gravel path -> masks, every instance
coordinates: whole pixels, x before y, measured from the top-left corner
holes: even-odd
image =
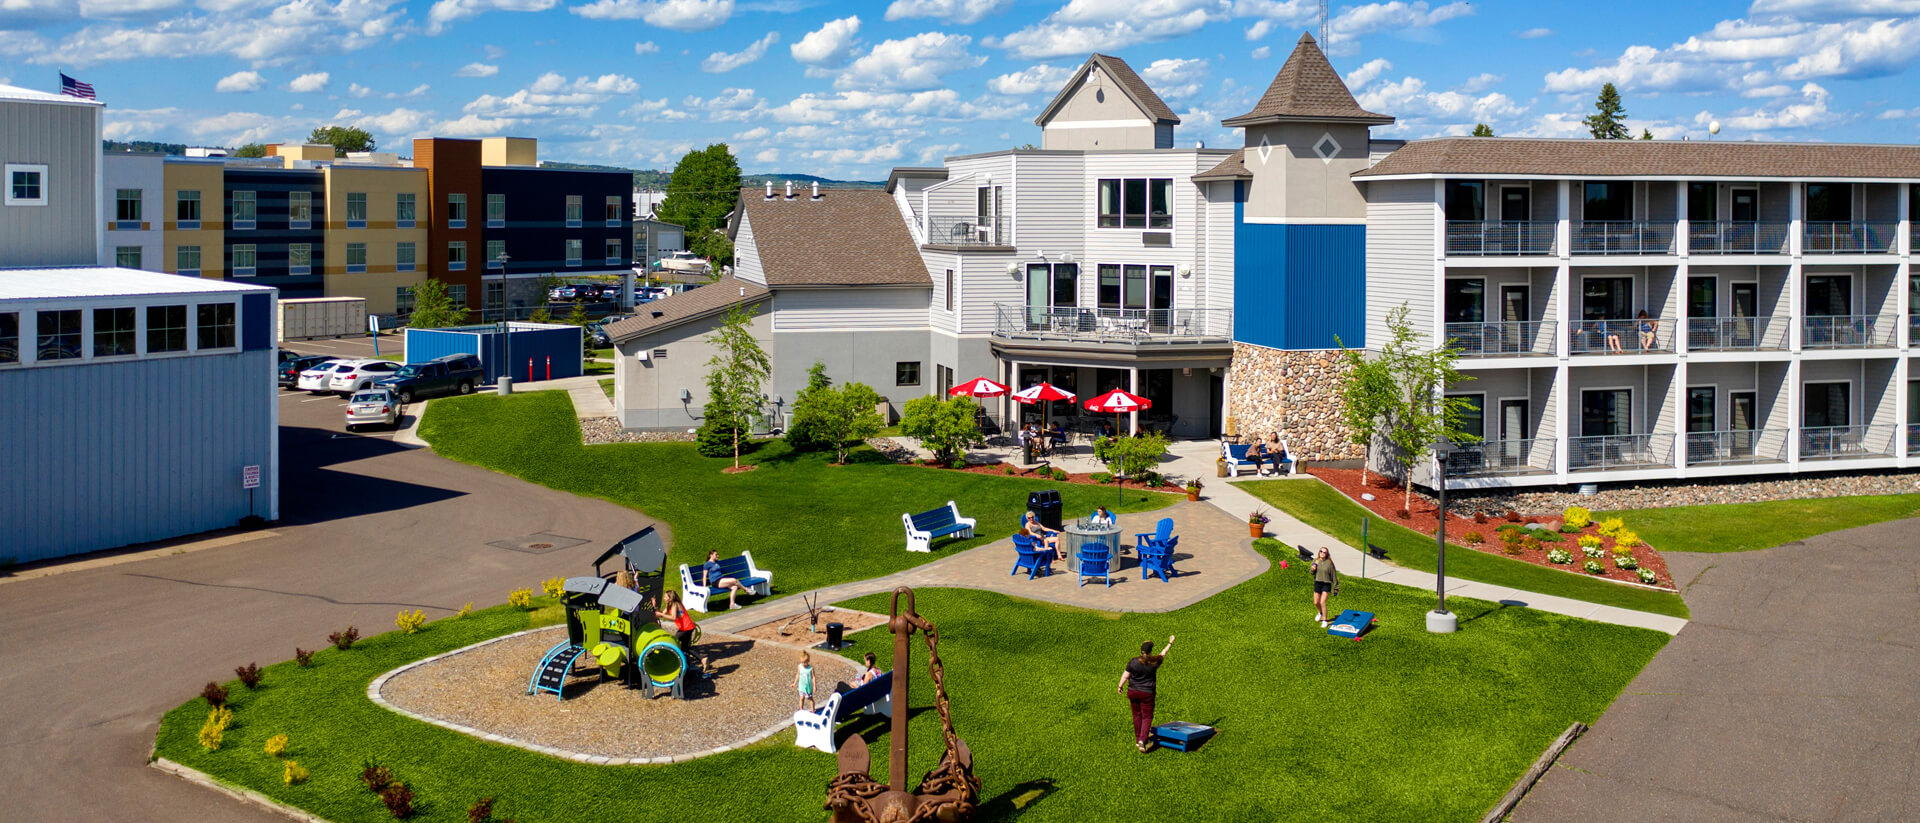
[[[697,653],[710,655],[715,677],[687,681],[687,701],[663,697],[648,701],[642,691],[599,682],[597,667],[577,668],[568,682],[566,700],[557,702],[551,694],[526,695],[528,679],[543,652],[564,637],[564,626],[512,637],[404,671],[387,681],[379,694],[398,708],[526,743],[612,758],[675,757],[748,742],[775,725],[790,722],[797,700],[790,685],[798,658],[794,649],[711,632],[695,647]],[[835,683],[857,676],[857,666],[834,654],[814,653],[817,694],[824,697]]]

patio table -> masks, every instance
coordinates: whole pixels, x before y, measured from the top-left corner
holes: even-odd
[[[1069,571],[1076,573],[1080,570],[1077,551],[1081,546],[1094,545],[1104,545],[1110,553],[1110,569],[1116,573],[1124,567],[1120,541],[1121,528],[1117,525],[1096,526],[1085,518],[1065,523],[1060,544]]]

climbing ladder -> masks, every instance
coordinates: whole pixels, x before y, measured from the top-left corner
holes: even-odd
[[[555,694],[557,699],[564,699],[562,691],[568,675],[576,660],[586,652],[585,648],[568,640],[564,640],[547,651],[529,684],[528,695],[546,691]]]

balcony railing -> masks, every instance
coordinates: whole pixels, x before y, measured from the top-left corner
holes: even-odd
[[[984,218],[970,216],[955,218],[928,218],[926,244],[935,245],[989,246],[1012,245],[1012,237],[1003,230],[1009,222],[1005,216],[992,216]]]
[[[1031,307],[1014,304],[996,304],[996,336],[1024,340],[1080,342],[1173,343],[1212,343],[1232,339],[1232,311],[1225,309],[1163,309],[1063,308]]]
[[[1728,221],[1698,221],[1689,223],[1689,251],[1694,254],[1787,254],[1791,224],[1784,222]]]
[[[1556,226],[1556,221],[1448,221],[1446,227],[1446,253],[1453,256],[1486,256],[1553,255]]]
[[[1785,351],[1788,347],[1789,318],[1762,317],[1687,318],[1687,346],[1690,351]]]
[[[1488,441],[1459,445],[1446,459],[1446,469],[1448,477],[1467,478],[1553,473],[1554,469],[1557,443],[1551,438]]]
[[[1843,222],[1810,222],[1805,224],[1802,252],[1806,254],[1891,253],[1896,252],[1897,223],[1889,221],[1871,222],[1859,221]]]
[[[1894,442],[1900,427],[1889,425],[1854,425],[1846,426],[1802,428],[1800,432],[1800,460],[1815,460],[1890,457],[1895,455]]]
[[[1675,320],[1646,318],[1625,320],[1585,320],[1577,322],[1570,330],[1570,354],[1642,354],[1674,351]]]
[[[1685,435],[1686,460],[1689,465],[1723,465],[1785,462],[1789,433],[1787,429],[1748,429],[1711,432],[1690,432]]]
[[[1895,324],[1889,319],[1874,315],[1851,315],[1847,316],[1813,316],[1804,318],[1802,336],[1802,349],[1829,349],[1884,348],[1893,346]]]
[[[1587,221],[1574,224],[1572,228],[1572,253],[1578,255],[1625,255],[1674,254],[1674,224],[1669,222],[1615,221]]]
[[[1460,356],[1469,358],[1498,357],[1549,356],[1555,355],[1555,339],[1557,324],[1553,321],[1507,321],[1509,322],[1445,323],[1445,332],[1449,342],[1459,351]]]
[[[1596,436],[1570,438],[1568,442],[1570,471],[1597,471],[1672,466],[1675,435],[1671,433],[1648,433],[1642,434]]]

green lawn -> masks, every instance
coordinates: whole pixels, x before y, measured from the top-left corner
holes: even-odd
[[[1920,494],[1784,500],[1750,503],[1617,511],[1595,516],[1619,517],[1650,545],[1662,551],[1729,552],[1764,549],[1832,531],[1898,519],[1920,516]]]
[[[1661,633],[1460,599],[1461,632],[1445,636],[1424,632],[1425,592],[1350,578],[1335,605],[1377,612],[1380,627],[1362,643],[1333,638],[1309,621],[1309,580],[1303,566],[1276,566],[1268,574],[1176,613],[1124,615],[1059,607],[969,590],[922,589],[917,611],[938,624],[955,728],[973,750],[983,787],[983,821],[1083,821],[1176,815],[1184,821],[1469,820],[1485,813],[1550,741],[1572,721],[1592,722],[1668,639]],[[524,627],[527,615],[499,606],[459,620],[439,620],[417,635],[375,636],[348,652],[322,651],[310,670],[277,663],[256,693],[231,683],[236,721],[219,752],[207,753],[194,740],[208,707],[197,696],[162,718],[157,753],[341,823],[390,819],[356,778],[367,759],[386,764],[415,791],[422,821],[461,821],[473,799],[497,796],[496,816],[533,820],[825,821],[821,805],[835,758],[792,746],[791,731],[745,749],[671,766],[594,767],[491,744],[381,710],[364,697],[370,679],[400,664]],[[1122,665],[1141,641],[1171,634],[1180,638],[1160,679],[1159,717],[1218,725],[1221,735],[1195,754],[1133,752],[1125,701],[1112,691]],[[940,745],[923,644],[915,640],[912,706],[914,777],[933,766]],[[285,787],[279,764],[260,750],[266,737],[289,733],[292,757],[313,771],[306,785]],[[867,736],[883,780],[888,756],[887,726],[864,718],[842,728]],[[891,669],[891,642],[878,629],[857,635],[849,656],[871,649]],[[852,607],[885,612],[885,595],[854,600]],[[1280,546],[1263,540],[1260,547],[1279,559]]]
[[[597,360],[586,360],[583,364],[583,373],[587,375],[610,375],[614,373],[614,363]]]
[[[609,399],[613,398],[615,391],[615,378],[604,378],[598,381],[599,384]]]
[[[895,572],[1011,535],[1031,490],[1059,488],[1067,512],[1088,512],[1099,505],[1112,505],[1116,492],[1098,487],[976,474],[893,464],[863,447],[846,466],[829,465],[827,453],[795,453],[781,441],[761,442],[745,459],[760,468],[742,474],[722,474],[730,460],[701,457],[690,443],[606,444],[583,448],[570,400],[563,392],[531,392],[505,397],[478,395],[434,401],[418,432],[442,455],[561,490],[633,507],[672,525],[670,564],[700,562],[709,548],[728,556],[750,549],[758,566],[774,572],[776,596]],[[954,499],[961,514],[979,521],[974,539],[937,541],[931,553],[908,553],[900,514],[931,509]],[[1178,496],[1128,489],[1124,511],[1142,511],[1170,505]],[[555,569],[555,574],[579,573],[577,569]]]
[[[1528,591],[1684,618],[1690,614],[1678,594],[1649,590],[1603,581],[1449,544],[1448,573],[1461,578]],[[1243,482],[1237,486],[1349,546],[1361,546],[1361,522],[1372,514],[1329,486],[1316,480],[1274,480]],[[1372,546],[1384,549],[1390,561],[1401,566],[1429,572],[1436,570],[1437,550],[1435,538],[1373,516],[1368,537]]]

